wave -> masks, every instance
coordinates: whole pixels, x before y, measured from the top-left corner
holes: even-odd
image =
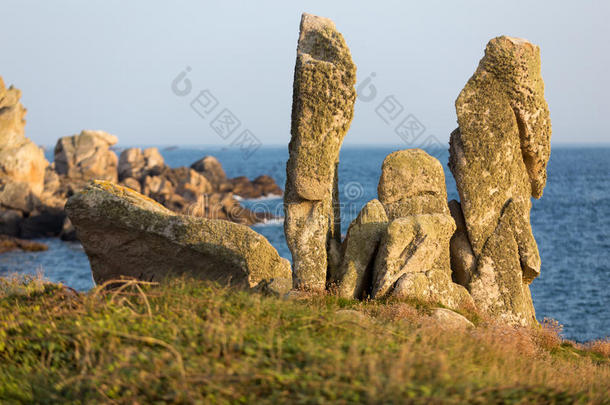
[[[282,195],[268,194],[270,195],[263,196],[256,198],[244,198],[240,196],[234,194],[234,198],[239,201],[252,202],[263,201],[281,199],[284,197]]]
[[[263,222],[259,223],[253,225],[253,227],[262,226],[272,226],[283,225],[284,221],[284,218],[282,217],[280,218],[275,218],[264,220]]]

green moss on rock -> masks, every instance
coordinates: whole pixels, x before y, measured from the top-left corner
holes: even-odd
[[[94,181],[82,191],[71,197],[66,205],[66,211],[77,232],[91,263],[94,280],[98,283],[127,276],[143,280],[156,281],[180,275],[186,275],[236,286],[254,288],[262,284],[271,284],[274,279],[291,279],[291,270],[288,262],[280,257],[277,252],[265,238],[248,227],[227,221],[177,215],[154,201],[128,188],[103,181]]]
[[[335,254],[328,255],[340,242],[339,215],[336,173],[341,145],[351,123],[356,95],[355,89],[356,69],[345,41],[331,20],[303,13],[301,22],[294,76],[291,136],[285,193],[285,232],[288,245],[292,253],[297,286],[317,290],[325,289],[327,269],[337,266]]]
[[[548,108],[544,99],[544,87],[540,73],[539,48],[524,40],[508,37],[498,37],[490,41],[478,68],[455,101],[459,127],[450,135],[450,167],[455,178],[460,197],[468,238],[477,262],[477,270],[470,280],[463,280],[479,306],[490,309],[491,313],[522,323],[533,317],[533,308],[525,304],[525,287],[540,273],[540,258],[530,225],[531,196],[540,197],[546,180],[546,166],[550,153],[550,122]],[[478,286],[475,293],[473,283]]]

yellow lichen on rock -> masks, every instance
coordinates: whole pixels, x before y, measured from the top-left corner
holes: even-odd
[[[285,215],[284,225],[287,243],[292,253],[296,287],[322,291],[326,286],[328,268],[335,269],[339,265],[340,223],[337,170],[340,147],[352,121],[355,96],[356,69],[345,41],[331,20],[304,13],[301,21],[294,77],[290,153],[286,168],[287,176],[284,199]]]
[[[66,205],[66,211],[77,232],[90,261],[94,279],[98,283],[127,276],[143,280],[161,280],[183,274],[238,287],[279,289],[280,294],[286,292],[291,286],[291,271],[289,262],[279,256],[277,252],[265,238],[248,227],[227,221],[179,215],[167,209],[153,200],[125,187],[119,186],[107,181],[93,181],[86,188],[69,199]]]

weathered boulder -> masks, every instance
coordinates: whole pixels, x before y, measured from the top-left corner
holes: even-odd
[[[188,173],[180,178],[176,188],[177,193],[188,201],[196,201],[201,196],[207,194],[212,193],[213,189],[212,185],[206,177],[193,169],[188,169]]]
[[[175,188],[170,179],[164,176],[146,176],[143,181],[142,188],[142,192],[147,196],[162,204],[166,204],[170,200],[174,193]]]
[[[271,177],[267,175],[262,175],[251,181],[247,177],[243,176],[238,177],[227,180],[231,187],[232,188],[226,189],[243,198],[252,199],[269,196],[282,196],[283,192],[281,189]]]
[[[0,207],[21,211],[27,213],[31,212],[39,203],[37,196],[32,191],[29,183],[23,182],[11,181],[9,178],[7,182],[4,182],[5,179],[0,179]]]
[[[258,197],[267,196],[283,196],[283,191],[275,181],[273,178],[268,175],[261,175],[254,179],[252,183],[258,191]]]
[[[91,263],[94,280],[98,283],[128,275],[143,280],[161,281],[169,276],[186,275],[230,285],[251,288],[282,286],[285,290],[291,285],[290,281],[273,283],[277,279],[291,279],[291,271],[288,261],[280,257],[277,252],[265,238],[248,227],[230,222],[179,215],[165,208],[153,200],[126,188],[102,181],[94,181],[87,188],[70,198],[66,206],[67,213],[77,232]]]
[[[376,298],[388,295],[403,298],[407,297],[432,302],[438,302],[451,308],[473,307],[472,299],[465,288],[451,281],[451,274],[449,252],[449,242],[455,230],[455,224],[450,215],[440,213],[415,215],[399,218],[390,223],[382,239],[375,263],[374,276],[371,297]]]
[[[440,327],[444,329],[455,330],[464,330],[474,328],[474,324],[464,316],[454,311],[444,308],[434,308],[432,310],[431,317],[437,322]]]
[[[10,181],[28,184],[32,192],[37,195],[42,192],[44,185],[45,170],[48,165],[42,149],[24,136],[25,118],[26,110],[20,102],[21,91],[11,86],[8,90],[0,76],[0,177],[6,184]]]
[[[342,297],[360,299],[366,298],[370,293],[370,288],[372,281],[376,254],[382,237],[388,225],[388,218],[383,205],[375,199],[368,202],[349,226],[346,237],[342,246],[342,262],[337,276],[331,275],[331,280],[337,283],[338,294]]]
[[[294,77],[291,134],[284,201],[285,213],[284,228],[287,242],[292,254],[296,287],[322,291],[325,287],[328,268],[338,266],[338,255],[333,255],[334,259],[329,261],[329,251],[338,252],[340,243],[340,222],[337,169],[340,147],[352,121],[355,98],[356,69],[345,41],[331,20],[304,13],[301,20]]]
[[[126,187],[130,188],[135,191],[139,193],[143,192],[142,191],[142,186],[140,182],[136,179],[131,177],[127,177],[122,180],[119,184]]]
[[[116,137],[103,131],[83,130],[80,134],[72,136],[63,137],[59,139],[55,147],[55,155],[54,159],[55,169],[57,173],[72,179],[85,179],[83,180],[96,179],[106,180],[117,182],[117,172],[118,160],[116,154],[109,148],[118,142]]]
[[[122,151],[119,158],[118,167],[118,177],[120,181],[122,181],[127,178],[134,178],[138,180],[142,179],[146,175],[157,173],[165,166],[164,159],[156,147],[151,147],[143,150],[140,148],[129,148]]]
[[[388,214],[390,220],[411,215],[438,213],[448,213],[446,188],[443,168],[439,161],[420,149],[407,149],[394,152],[386,157],[382,165],[382,172],[378,186],[378,195]]]
[[[489,42],[479,66],[455,101],[459,127],[450,136],[450,168],[455,177],[469,240],[477,262],[477,268],[467,286],[479,308],[512,323],[527,324],[536,322],[528,285],[540,272],[540,258],[530,225],[531,196],[539,198],[546,181],[546,165],[549,157],[551,128],[548,108],[544,96],[544,85],[540,73],[540,49],[522,38],[498,37]]]
[[[220,162],[215,157],[211,156],[207,156],[192,164],[191,168],[205,176],[213,186],[216,191],[224,191],[219,189],[223,183],[227,182],[227,177],[225,172]]]
[[[448,205],[451,214],[456,224],[456,230],[450,241],[450,253],[451,259],[452,279],[457,283],[464,286],[468,286],[472,275],[476,270],[477,261],[469,241],[464,217],[462,213],[460,203],[455,200],[451,200]]]

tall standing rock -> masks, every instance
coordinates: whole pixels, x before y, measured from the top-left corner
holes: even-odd
[[[17,182],[26,184],[32,192],[37,195],[43,191],[45,172],[48,163],[41,148],[24,136],[25,118],[26,110],[20,102],[21,91],[11,86],[7,89],[0,76],[0,183]]]
[[[328,253],[337,252],[340,244],[340,228],[337,169],[340,147],[352,121],[354,104],[356,97],[355,87],[356,69],[345,41],[331,20],[304,13],[301,21],[294,78],[291,135],[284,201],[285,211],[285,232],[288,245],[292,253],[296,287],[318,290],[325,289],[328,266],[338,266],[335,260],[328,259],[339,256]]]
[[[469,241],[477,261],[477,269],[466,284],[479,308],[512,323],[522,324],[535,323],[535,316],[528,285],[540,272],[540,258],[530,225],[531,196],[539,198],[546,182],[546,166],[550,153],[551,126],[548,107],[544,98],[544,85],[540,73],[540,49],[525,40],[503,36],[491,40],[477,69],[455,101],[459,127],[450,136],[450,167],[456,180]]]

